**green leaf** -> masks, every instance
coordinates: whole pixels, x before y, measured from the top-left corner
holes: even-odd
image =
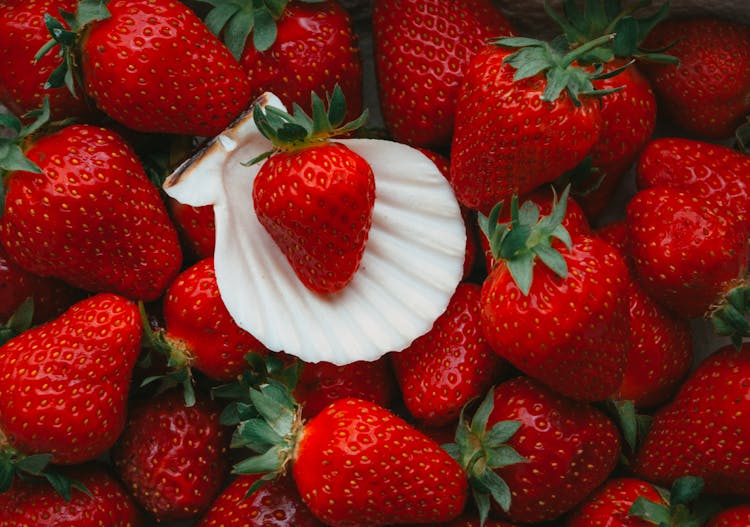
[[[33,297],[28,297],[18,306],[7,322],[7,325],[14,333],[19,334],[31,327],[34,313],[34,301]]]
[[[236,474],[245,474],[277,472],[282,466],[284,457],[278,447],[273,447],[263,454],[246,459],[234,465],[232,472]]]
[[[511,502],[511,493],[507,484],[497,473],[492,470],[486,470],[477,477],[489,491],[494,501],[506,512],[509,510]]]
[[[519,220],[522,224],[531,225],[536,224],[539,220],[540,216],[540,212],[539,208],[535,202],[528,200],[521,205],[519,209]]]
[[[66,502],[70,501],[72,497],[72,485],[70,479],[57,472],[51,471],[45,471],[43,475],[51,485]]]
[[[538,46],[546,44],[539,39],[535,39],[526,37],[506,37],[492,41],[493,44],[498,45],[505,47],[511,47],[522,48],[530,46]],[[508,57],[505,58],[508,60]]]
[[[334,87],[333,91],[328,100],[328,120],[331,126],[335,128],[341,125],[345,119],[346,111],[346,103],[344,94],[338,82]]]
[[[241,422],[237,429],[237,434],[246,441],[239,447],[249,443],[270,447],[279,444],[283,439],[267,422],[262,419],[252,419],[247,421]]]
[[[522,456],[513,448],[507,444],[487,450],[486,462],[488,467],[493,468],[499,468],[520,463],[525,463],[529,461]]]
[[[79,27],[82,27],[92,22],[105,20],[111,17],[111,14],[106,6],[107,1],[99,0],[81,0],[78,5],[76,13],[76,19]],[[74,27],[72,23],[70,27]]]
[[[663,524],[670,525],[670,513],[667,507],[663,505],[655,503],[641,496],[639,496],[631,506],[628,512],[628,515],[637,517],[649,521],[658,525]]]
[[[15,469],[13,463],[9,460],[4,459],[0,459],[0,494],[1,494],[9,490],[12,485],[14,479],[15,473]]]
[[[17,136],[20,132],[22,128],[22,124],[20,120],[14,115],[5,113],[0,113],[0,126],[8,128],[14,132],[14,136]]]
[[[232,17],[239,13],[242,9],[239,4],[232,2],[211,2],[207,0],[201,0],[216,6],[208,12],[204,18],[204,22],[211,32],[217,36],[221,35],[222,30]],[[229,48],[227,40],[230,32],[228,27],[224,37]],[[252,24],[246,29],[248,33],[252,28]],[[236,54],[234,58],[240,58]],[[251,7],[248,11],[252,13]],[[230,51],[233,49],[230,46]]]
[[[34,454],[20,459],[16,464],[16,469],[29,474],[37,476],[41,475],[49,464],[52,458],[52,454]]]
[[[519,421],[506,420],[495,423],[490,430],[485,433],[483,443],[486,447],[494,448],[506,443],[520,428],[522,423]]]
[[[27,158],[19,145],[9,143],[3,157],[0,157],[0,169],[8,171],[25,171],[40,174],[44,172],[38,165]]]
[[[558,250],[546,245],[540,244],[533,247],[532,250],[540,259],[545,265],[561,278],[566,278],[568,273],[567,263]]]
[[[506,263],[507,268],[518,287],[524,295],[528,295],[531,287],[533,276],[533,267],[534,253],[528,252],[523,255],[523,257],[507,260]]]
[[[568,81],[569,77],[564,69],[557,68],[551,68],[546,72],[547,84],[541,98],[544,101],[553,102],[557,100],[562,92],[568,85]],[[573,98],[574,102],[576,102],[577,98]],[[577,104],[581,104],[579,100]]]
[[[274,18],[277,19],[281,17],[287,5],[288,0],[265,0],[265,4],[268,9],[271,13]]]
[[[489,389],[477,410],[472,418],[470,430],[473,435],[480,437],[486,432],[488,421],[494,407],[494,394],[495,392],[494,387]]]
[[[283,437],[290,433],[296,418],[293,408],[289,407],[287,402],[280,400],[272,390],[270,396],[267,390],[263,391],[252,389],[250,393],[251,402],[262,418],[266,420],[276,433]]]
[[[504,238],[500,252],[500,257],[507,260],[510,260],[522,257],[527,253],[527,243],[532,232],[532,227],[527,225],[519,224],[514,224],[511,229]]]
[[[622,57],[631,57],[636,54],[637,48],[639,41],[639,25],[636,19],[632,17],[625,17],[618,22],[615,31],[615,36],[612,44],[615,55]]]
[[[683,505],[687,506],[694,502],[702,494],[704,487],[704,483],[702,478],[693,476],[684,476],[675,480],[670,491],[670,502],[673,507],[677,505]]]
[[[479,490],[475,488],[472,488],[472,495],[477,508],[478,513],[480,521],[480,525],[484,525],[489,515],[491,504],[490,496],[489,492]]]
[[[253,35],[253,43],[256,49],[262,52],[268,50],[275,41],[277,37],[277,26],[272,14],[266,7],[256,10],[255,15]]]

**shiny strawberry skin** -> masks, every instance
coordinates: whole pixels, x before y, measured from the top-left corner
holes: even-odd
[[[703,138],[727,138],[733,135],[736,128],[743,123],[750,109],[750,26],[739,22],[708,18],[693,18],[688,20],[673,19],[662,22],[651,31],[642,46],[647,49],[658,49],[672,45],[666,52],[680,60],[680,65],[652,63],[643,65],[643,70],[649,78],[659,99],[660,108],[664,109],[671,120],[689,132]]]
[[[191,519],[206,511],[220,491],[228,472],[228,453],[231,429],[220,424],[220,408],[211,401],[200,398],[192,407],[186,407],[183,394],[179,389],[131,404],[127,423],[112,452],[113,462],[119,476],[135,500],[159,521],[174,521]]]
[[[436,524],[435,527],[515,527],[515,525],[504,521],[490,518],[486,520],[482,523],[478,517],[467,514],[453,521],[445,523]],[[418,527],[417,523],[410,526],[411,527]]]
[[[339,366],[325,361],[304,364],[300,378],[294,390],[294,396],[302,406],[302,415],[304,419],[312,418],[334,401],[345,398],[356,398],[366,400],[387,408],[395,401],[398,390],[387,356],[373,361],[357,361]]]
[[[196,527],[326,527],[309,510],[302,501],[293,480],[290,476],[282,476],[261,486],[250,497],[245,497],[251,485],[259,479],[260,475],[245,475],[237,478],[215,499],[209,510],[196,525]]]
[[[500,517],[521,523],[532,523],[556,519],[580,503],[609,476],[617,463],[621,442],[615,426],[605,415],[586,403],[573,401],[557,394],[530,378],[518,377],[498,385],[494,390],[494,407],[488,421],[488,428],[499,421],[520,421],[521,427],[507,443],[528,461],[505,466],[494,470],[507,482],[511,492],[510,510],[505,514],[498,506],[493,509]]]
[[[167,205],[172,219],[179,234],[181,242],[186,253],[195,260],[200,260],[214,255],[216,231],[213,207],[209,205],[195,206],[184,204],[172,198],[168,198]]]
[[[375,182],[371,167],[364,159],[340,143],[330,143],[275,154],[265,161],[253,183],[253,202],[258,219],[285,255],[303,284],[314,292],[330,293],[340,290],[352,280],[363,255],[371,224],[375,197]]]
[[[119,296],[103,293],[78,302],[59,317],[43,325],[31,329],[10,340],[0,348],[0,427],[12,446],[25,454],[52,453],[52,463],[72,464],[96,458],[112,446],[125,425],[128,392],[133,368],[140,351],[142,325],[137,307],[131,302]]]
[[[655,414],[650,428],[634,460],[633,469],[638,476],[666,487],[679,477],[689,475],[703,478],[706,493],[750,497],[750,473],[745,462],[750,456],[750,447],[747,440],[750,435],[750,423],[746,418],[750,396],[748,385],[750,374],[750,344],[745,343],[739,351],[732,346],[723,347],[704,359],[684,383],[674,399]]]
[[[608,207],[623,178],[637,160],[638,156],[651,137],[655,129],[657,114],[656,99],[648,79],[635,67],[631,66],[612,78],[594,81],[594,86],[598,89],[620,89],[600,97],[601,105],[602,127],[601,134],[589,152],[593,169],[587,183],[590,188],[574,195],[589,218],[595,218],[601,215]],[[604,71],[612,71],[627,64],[624,59],[617,59],[606,64]]]
[[[250,104],[250,88],[247,76],[226,47],[186,5],[166,0],[112,0],[106,5],[112,17],[91,24],[85,32],[81,46],[81,66],[86,92],[105,113],[133,130],[212,137],[228,126]]]
[[[44,170],[42,174],[19,171],[12,172],[7,183],[5,213],[0,219],[0,229],[7,254],[21,267],[34,274],[59,278],[78,288],[94,292],[112,292],[129,298],[150,301],[160,296],[177,273],[183,259],[176,231],[169,218],[157,188],[150,182],[131,148],[116,134],[106,129],[87,125],[72,125],[39,139],[26,149],[26,155]]]
[[[250,80],[253,99],[268,91],[275,93],[289,109],[295,103],[309,113],[311,108],[311,93],[315,92],[322,97],[332,93],[337,83],[343,91],[347,105],[346,121],[354,120],[361,114],[363,106],[363,89],[362,64],[357,37],[352,27],[352,22],[346,10],[334,0],[325,0],[317,3],[290,2],[276,23],[278,33],[275,41],[267,51],[257,51],[250,38],[239,60]]]
[[[117,480],[101,465],[92,463],[77,466],[65,471],[65,475],[76,480],[85,486],[89,493],[74,488],[70,501],[66,501],[47,481],[28,481],[16,480],[10,490],[0,494],[0,527],[32,526],[37,527],[142,527],[145,523],[135,504]]]
[[[569,96],[563,95],[551,103],[540,100],[546,85],[546,78],[541,74],[517,82],[513,80],[516,70],[503,62],[509,51],[496,47],[489,47],[473,57],[466,72],[457,102],[455,127],[451,151],[451,182],[459,201],[466,206],[487,214],[497,202],[510,198],[514,192],[522,195],[530,192],[544,183],[552,181],[581,162],[599,137],[602,125],[599,101],[591,97],[581,97],[581,106],[576,106]]]
[[[471,58],[483,48],[487,39],[503,35],[508,36],[514,32],[505,16],[488,0],[465,0],[455,1],[448,5],[440,0],[377,0],[373,6],[373,32],[375,61],[381,110],[386,127],[394,140],[415,146],[431,148],[446,148],[450,146],[453,129],[456,102],[461,81]]]
[[[52,121],[72,117],[90,117],[95,113],[88,107],[84,98],[75,96],[65,87],[45,89],[44,85],[52,73],[62,62],[62,57],[55,53],[47,53],[35,62],[34,57],[39,50],[50,38],[50,34],[44,23],[43,16],[47,13],[57,17],[59,9],[74,13],[77,2],[73,0],[5,0],[0,13],[0,49],[4,50],[0,59],[0,102],[16,115],[20,117],[28,112],[41,108],[44,96],[48,94]]]
[[[524,296],[511,276],[506,263],[498,263],[482,285],[481,313],[485,336],[495,351],[526,374],[541,381],[560,393],[578,400],[594,401],[607,399],[620,385],[626,364],[628,320],[627,290],[628,274],[622,258],[613,247],[593,237],[574,237],[572,251],[560,246],[560,251],[568,266],[568,276],[563,280],[542,264],[535,265],[532,285],[528,295]]]
[[[730,211],[695,193],[667,187],[652,187],[638,192],[627,205],[627,218],[631,252],[639,281],[652,297],[682,317],[692,318],[704,316],[748,270],[750,254],[745,226],[738,222]]]
[[[483,395],[501,376],[508,366],[491,348],[486,341],[480,323],[480,285],[462,282],[457,287],[444,313],[440,315],[428,332],[418,338],[407,348],[391,355],[394,372],[400,386],[404,402],[411,415],[424,425],[438,427],[457,420],[462,408],[470,401]]]
[[[638,161],[636,175],[638,189],[645,189],[657,186],[665,186],[692,191],[715,202],[720,206],[732,210],[737,219],[750,227],[750,156],[730,148],[698,140],[674,137],[656,138],[646,146]]]
[[[658,490],[651,484],[645,481],[630,477],[617,477],[607,481],[579,506],[566,522],[564,527],[598,527],[606,525],[608,527],[651,527],[654,523],[628,514],[630,508],[635,501],[641,497],[655,503],[667,506]]]
[[[744,527],[750,524],[750,505],[745,504],[742,504],[729,507],[714,516],[706,525],[706,527]]]
[[[396,523],[433,523],[452,520],[462,512],[467,498],[468,482],[461,466],[433,441],[397,416],[375,404],[357,399],[347,398],[333,403],[306,424],[298,440],[292,467],[292,473],[301,497],[316,517],[331,527],[371,527]]]
[[[32,298],[34,303],[33,324],[40,324],[58,316],[77,301],[83,298],[82,292],[57,279],[38,276],[28,272],[19,267],[9,258],[0,243],[0,325],[14,314],[17,308],[28,298]]]
[[[228,382],[236,379],[248,366],[244,356],[251,352],[264,354],[268,351],[254,336],[237,325],[222,301],[216,277],[213,256],[202,260],[181,272],[167,290],[163,302],[163,313],[165,324],[165,338],[171,344],[187,355],[189,365],[213,379]]]

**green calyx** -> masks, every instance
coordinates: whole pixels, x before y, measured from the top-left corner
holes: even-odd
[[[507,484],[494,470],[507,466],[528,461],[505,443],[520,429],[521,423],[516,421],[503,421],[495,423],[488,431],[488,421],[494,405],[494,389],[490,389],[475,413],[470,423],[466,421],[463,409],[460,417],[455,437],[455,442],[442,446],[465,470],[480,517],[482,526],[487,519],[493,499],[504,511],[510,510],[511,492]]]
[[[106,7],[107,0],[80,0],[75,14],[63,10],[59,10],[62,22],[48,13],[44,15],[44,22],[52,38],[35,54],[35,61],[50,52],[54,48],[59,46],[59,53],[63,59],[61,65],[53,71],[45,84],[44,89],[66,86],[73,95],[77,97],[76,84],[83,85],[78,77],[80,73],[76,66],[79,62],[78,57],[78,40],[85,27],[91,23],[109,18],[111,15]]]
[[[27,297],[17,308],[5,324],[0,325],[0,345],[17,336],[31,327],[34,313],[34,304],[33,297]]]
[[[229,50],[236,59],[240,60],[248,38],[252,32],[253,45],[259,51],[267,51],[277,39],[277,21],[283,14],[290,0],[199,0],[213,6],[206,16],[205,23],[214,34],[222,37]],[[306,3],[320,3],[326,0],[297,0]]]
[[[196,398],[192,370],[191,366],[192,358],[187,347],[180,341],[168,338],[163,330],[153,328],[148,317],[143,302],[139,302],[138,305],[143,328],[143,336],[142,341],[146,349],[163,355],[167,360],[168,373],[161,375],[155,375],[143,379],[140,386],[144,387],[158,382],[157,393],[162,393],[179,386],[183,392],[185,405],[190,408],[196,404]],[[149,354],[142,365],[146,367],[151,358]]]
[[[750,278],[746,278],[744,282],[731,288],[725,295],[722,302],[710,313],[710,319],[717,334],[730,337],[734,346],[739,349],[742,345],[744,337],[750,337],[750,321],[748,318],[750,315]]]
[[[712,500],[700,497],[704,487],[703,479],[688,475],[675,480],[670,491],[655,487],[661,496],[663,503],[658,503],[642,497],[637,498],[628,511],[628,515],[635,517],[659,527],[701,527],[720,510],[720,506]]]
[[[572,241],[569,233],[562,223],[566,213],[568,196],[570,189],[568,185],[558,200],[555,194],[551,213],[547,216],[541,216],[538,205],[531,201],[526,201],[519,207],[517,195],[511,199],[511,221],[499,225],[498,220],[503,204],[499,203],[491,211],[489,217],[479,214],[478,219],[479,225],[489,242],[493,258],[504,261],[513,279],[523,294],[528,295],[531,287],[535,262],[537,258],[561,278],[567,278],[567,264],[561,253],[551,245],[554,239],[560,240],[570,251],[572,247]]]
[[[0,493],[7,492],[11,487],[15,478],[26,480],[46,480],[60,495],[68,503],[71,499],[74,488],[91,495],[90,491],[81,483],[57,471],[50,463],[52,454],[40,454],[24,455],[9,445],[4,435],[0,429]]]
[[[619,400],[612,399],[595,404],[608,415],[617,426],[621,433],[627,449],[627,453],[623,452],[623,464],[627,466],[629,463],[629,454],[635,453],[644,439],[653,419],[651,415],[638,413],[633,400]]]
[[[602,96],[619,90],[620,88],[596,90],[592,83],[596,79],[613,76],[612,72],[603,75],[601,65],[597,66],[592,73],[574,64],[593,50],[612,41],[616,35],[608,34],[595,39],[570,50],[566,37],[559,37],[549,42],[523,37],[512,37],[493,40],[492,44],[505,47],[518,48],[518,50],[504,58],[504,62],[515,68],[514,82],[545,73],[547,84],[541,97],[542,101],[555,102],[564,90],[576,105],[581,105],[580,96]]]
[[[339,85],[336,85],[332,93],[327,99],[327,106],[315,92],[311,94],[312,115],[308,115],[299,105],[294,104],[292,114],[269,105],[262,108],[261,103],[256,103],[253,110],[254,121],[259,131],[273,144],[273,149],[259,155],[245,164],[252,165],[280,151],[288,151],[325,143],[332,137],[349,133],[361,127],[367,121],[368,113],[366,109],[356,120],[345,123],[346,109],[345,97]]]
[[[563,14],[558,13],[545,0],[545,11],[562,29],[569,44],[574,47],[581,46],[592,40],[605,35],[614,34],[614,38],[604,45],[595,47],[582,56],[580,60],[585,63],[606,63],[617,57],[629,59],[634,58],[677,64],[677,58],[655,51],[649,51],[639,47],[649,32],[660,22],[666,18],[669,12],[669,1],[662,4],[659,9],[646,16],[638,16],[638,12],[651,5],[651,0],[640,0],[623,8],[621,0],[584,0],[582,10],[579,6],[577,0],[564,0],[562,4]]]
[[[258,487],[284,473],[294,455],[298,439],[304,425],[301,415],[301,407],[295,400],[289,387],[273,378],[258,388],[250,388],[248,393],[250,402],[248,418],[241,420],[237,426],[233,435],[231,445],[234,448],[246,447],[257,454],[238,463],[232,468],[235,474],[264,474],[248,490],[247,495],[252,494]]]

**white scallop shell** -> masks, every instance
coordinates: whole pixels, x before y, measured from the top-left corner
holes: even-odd
[[[216,227],[215,269],[220,293],[229,312],[238,325],[252,334],[271,350],[287,352],[309,362],[326,361],[341,365],[359,360],[374,360],[388,352],[401,350],[430,329],[434,321],[445,309],[462,275],[466,238],[465,229],[458,204],[450,186],[431,160],[415,149],[395,142],[372,139],[347,139],[339,141],[369,161],[375,177],[376,194],[371,231],[360,267],[351,283],[340,292],[325,296],[311,292],[298,279],[284,255],[256,218],[252,201],[252,184],[261,164],[248,167],[240,165],[270,148],[270,142],[260,135],[249,112],[217,137],[200,153],[177,169],[165,182],[164,189],[174,199],[193,206],[213,204]],[[259,101],[282,108],[280,101],[271,94],[265,94]]]

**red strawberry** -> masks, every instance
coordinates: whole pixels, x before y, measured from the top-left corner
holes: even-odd
[[[750,424],[745,417],[750,396],[746,381],[750,373],[750,344],[746,344],[738,350],[729,346],[721,348],[705,359],[684,383],[674,399],[654,415],[653,422],[634,460],[633,469],[638,476],[661,485],[668,486],[679,477],[689,475],[704,478],[706,493],[750,497],[750,475],[745,460],[750,458]]]
[[[171,217],[178,231],[182,243],[189,255],[198,260],[213,256],[214,252],[216,233],[213,206],[192,206],[184,204],[170,197],[167,202]]]
[[[738,221],[730,210],[692,191],[666,187],[653,187],[638,192],[629,203],[627,209],[628,233],[631,251],[638,277],[646,291],[657,300],[681,316],[688,318],[707,315],[722,302],[732,288],[741,287],[740,283],[748,269],[750,255],[745,225]]]
[[[105,114],[136,131],[206,136],[211,137],[222,131],[246,108],[250,100],[249,82],[240,65],[193,11],[182,3],[165,0],[111,0],[105,4],[94,0],[81,0],[77,12],[77,27],[72,31],[64,31],[59,21],[47,19],[47,24],[53,37],[62,46],[67,66],[82,77],[83,90]],[[59,76],[49,81],[54,85],[61,84]]]
[[[577,236],[589,236],[592,232],[587,216],[576,200],[568,196],[565,215],[560,224],[572,235]],[[523,201],[532,201],[538,206],[541,214],[549,216],[557,198],[552,186],[544,186],[523,197]],[[487,236],[480,229],[479,236],[479,242],[483,252],[487,270],[492,270],[496,264]],[[503,224],[511,221],[510,207],[504,207],[500,212],[498,223]]]
[[[418,338],[407,348],[390,356],[403,396],[404,402],[411,415],[426,426],[441,426],[457,419],[463,407],[471,400],[484,394],[500,377],[507,365],[487,344],[480,323],[480,286],[469,283],[460,283],[457,288],[445,311],[435,322],[430,331]]]
[[[33,323],[37,324],[45,322],[59,315],[82,297],[81,293],[58,279],[41,277],[28,272],[20,268],[9,258],[0,242],[0,321],[4,321],[11,317],[18,307],[28,298],[33,298]]]
[[[16,115],[20,117],[41,107],[44,95],[49,95],[52,119],[57,120],[69,117],[85,117],[94,114],[84,98],[75,96],[65,87],[46,89],[45,83],[54,70],[62,64],[62,57],[56,54],[46,54],[35,61],[35,55],[50,38],[49,32],[44,24],[44,14],[59,16],[59,10],[75,11],[76,0],[5,0],[0,13],[0,49],[4,50],[0,62],[0,102]]]
[[[250,2],[243,4],[229,0],[202,0],[214,5],[214,10],[207,15],[206,22],[216,35],[224,30],[224,39],[233,54],[240,62],[251,84],[251,98],[257,98],[265,92],[272,92],[288,107],[297,104],[307,112],[311,112],[310,93],[331,93],[336,85],[340,86],[348,103],[347,120],[354,120],[362,111],[363,84],[362,69],[358,39],[347,11],[336,0],[277,0],[272,10],[267,4]]]
[[[162,336],[171,354],[170,361],[173,366],[195,368],[215,380],[234,381],[248,366],[244,356],[251,352],[267,353],[266,348],[251,334],[239,327],[228,312],[221,298],[214,268],[214,259],[210,257],[202,260],[180,273],[168,289],[163,301],[163,312],[165,327]]]
[[[502,383],[489,392],[470,423],[462,421],[456,435],[456,444],[450,447],[466,468],[474,487],[475,495],[484,493],[485,499],[479,501],[480,516],[489,506],[488,485],[494,484],[505,490],[493,493],[492,509],[496,515],[514,522],[530,523],[554,520],[580,503],[610,475],[618,460],[621,442],[615,426],[603,413],[588,404],[571,400],[557,394],[530,378],[518,377]],[[498,451],[492,455],[487,454],[493,447]],[[503,480],[506,485],[498,485],[497,480]]]
[[[729,507],[714,516],[706,525],[706,527],[744,527],[750,524],[750,505],[744,504],[740,504]]]
[[[565,523],[565,527],[599,527],[603,525],[610,527],[651,527],[655,524],[680,526],[703,525],[714,508],[713,504],[698,499],[704,486],[701,478],[687,477],[677,479],[670,492],[639,479],[630,477],[618,477],[609,480],[581,504]]]
[[[465,514],[451,522],[436,525],[433,527],[515,527],[515,525],[504,521],[492,519],[488,519],[483,522],[477,517],[469,514]],[[417,525],[413,525],[410,527],[418,527]]]
[[[140,351],[142,327],[137,307],[133,303],[115,295],[103,293],[77,303],[59,317],[45,324],[29,330],[10,340],[0,348],[0,430],[12,447],[25,454],[49,453],[54,463],[72,464],[96,458],[112,446],[125,425],[127,397],[133,368]]]
[[[207,510],[214,498],[220,491],[229,468],[227,453],[229,447],[230,429],[220,424],[220,408],[209,400],[199,399],[195,405],[186,408],[181,392],[173,391],[133,403],[130,408],[126,427],[114,447],[112,457],[119,476],[138,503],[159,521],[173,521],[193,518]]]
[[[10,491],[0,494],[0,527],[44,527],[48,526],[63,527],[137,527],[145,525],[136,506],[116,479],[108,473],[104,467],[96,464],[88,464],[77,466],[65,471],[67,475],[82,484],[88,492],[77,489],[73,491],[70,500],[66,500],[44,481],[16,481]]]
[[[0,219],[3,243],[8,254],[19,266],[34,274],[57,277],[79,288],[95,292],[113,292],[129,298],[150,301],[159,297],[179,270],[182,258],[176,231],[169,218],[157,188],[149,181],[133,151],[118,135],[106,129],[87,125],[72,125],[34,141],[26,150],[25,155],[42,169],[40,174],[20,170],[11,172],[7,182],[5,213]]]
[[[288,476],[283,476],[258,488],[250,496],[246,496],[252,484],[258,481],[259,475],[238,476],[214,501],[210,509],[196,525],[196,527],[326,527],[309,510],[302,501],[292,478]]]
[[[630,254],[628,235],[628,226],[625,219],[619,219],[595,230],[595,235],[616,248],[624,258],[626,263],[630,269],[633,269],[632,258]]]
[[[235,444],[249,446],[260,454],[235,465],[235,473],[271,473],[260,480],[267,480],[291,464],[290,470],[302,500],[319,520],[332,527],[371,527],[398,523],[434,523],[452,520],[462,512],[467,498],[467,479],[460,465],[433,441],[403,420],[377,404],[353,398],[338,399],[306,423],[294,417],[299,409],[286,388],[278,383],[268,383],[250,393],[261,418],[241,422],[235,434]],[[263,431],[269,426],[276,431],[277,439],[269,441],[270,436]]]
[[[540,218],[538,207],[528,200],[519,208],[515,200],[511,203],[512,221],[504,226],[497,226],[497,207],[486,224],[497,264],[483,283],[481,298],[481,318],[487,340],[495,351],[526,374],[535,378],[562,394],[579,400],[594,401],[606,399],[619,387],[623,376],[627,352],[628,309],[627,304],[628,271],[621,256],[613,247],[594,237],[570,236],[560,224],[565,215],[565,193],[550,215]]]
[[[654,28],[644,42],[643,47],[650,49],[657,49],[669,46],[669,54],[679,59],[679,65],[657,64],[644,64],[644,71],[650,79],[660,101],[660,105],[671,120],[689,132],[704,138],[729,138],[743,122],[750,109],[750,26],[738,22],[711,18],[693,18],[689,19],[675,19],[662,22]]]
[[[302,404],[302,416],[306,419],[312,418],[334,401],[344,398],[356,398],[366,400],[387,408],[394,402],[397,394],[397,388],[387,357],[382,357],[374,361],[358,361],[340,366],[327,362],[305,363],[294,391],[295,398]]]
[[[474,56],[466,71],[456,107],[456,120],[451,152],[451,181],[459,201],[466,206],[487,213],[498,202],[516,193],[523,196],[544,183],[552,181],[580,163],[598,139],[602,125],[599,100],[587,94],[595,93],[591,76],[571,64],[593,46],[606,41],[605,37],[563,55],[554,47],[539,41],[515,51],[507,48],[523,46],[529,43],[529,39],[504,39]],[[547,83],[550,76],[556,79],[556,83]]]
[[[330,98],[328,112],[320,98],[313,96],[313,119],[298,111],[282,119],[274,115],[274,122],[281,123],[275,131],[260,105],[256,105],[254,115],[259,129],[272,141],[274,148],[253,181],[253,203],[258,219],[285,255],[301,282],[312,291],[324,294],[339,291],[351,281],[360,264],[371,225],[375,196],[375,182],[372,168],[364,159],[344,145],[326,138],[358,128],[367,116],[342,126],[345,104],[342,91],[336,88]],[[294,132],[294,137],[290,137],[290,127]]]
[[[672,137],[654,139],[648,144],[639,158],[637,169],[637,184],[639,189],[645,189],[657,186],[666,186],[694,192],[717,203],[720,207],[732,210],[739,221],[750,227],[750,156],[729,148],[702,141]]]
[[[484,48],[487,38],[513,34],[509,20],[488,0],[461,0],[452,2],[449,6],[440,0],[377,0],[373,6],[372,16],[375,62],[378,85],[379,100],[385,125],[394,140],[417,146],[432,148],[444,148],[450,146],[457,98],[462,79],[472,57]]]

